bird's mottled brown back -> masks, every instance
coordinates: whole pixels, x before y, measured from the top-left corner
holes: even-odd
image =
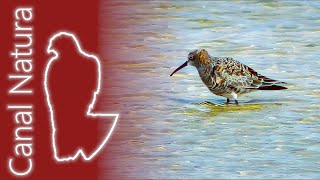
[[[235,93],[238,95],[243,94],[249,92],[254,89],[259,89],[259,87],[266,85],[270,85],[270,83],[277,83],[278,81],[273,80],[259,74],[251,68],[229,57],[213,57],[209,56],[208,61],[209,63],[201,65],[197,68],[200,76],[202,80],[206,85],[212,93],[225,97],[232,97],[231,93]]]

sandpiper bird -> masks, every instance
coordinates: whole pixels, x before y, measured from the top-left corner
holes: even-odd
[[[184,67],[188,65],[191,65],[196,67],[201,78],[203,82],[213,94],[227,98],[226,104],[230,104],[230,99],[235,99],[235,104],[239,105],[237,100],[238,96],[255,90],[281,90],[288,89],[282,85],[287,83],[271,79],[266,77],[258,73],[248,66],[237,61],[232,58],[228,57],[216,57],[210,56],[206,50],[202,49],[203,50],[195,50],[189,53],[188,60],[174,71],[170,76]]]

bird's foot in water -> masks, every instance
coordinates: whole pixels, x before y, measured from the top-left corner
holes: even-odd
[[[227,100],[225,103],[225,105],[229,105],[230,103],[230,101],[228,97]]]
[[[235,104],[238,105],[240,104],[238,102],[235,98]]]
[[[227,100],[225,103],[225,105],[229,105],[230,103],[230,99],[228,97]],[[238,102],[235,98],[235,104],[238,105],[240,104]]]

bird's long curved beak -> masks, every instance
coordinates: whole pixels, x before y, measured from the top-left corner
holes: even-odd
[[[188,65],[188,61],[187,61],[184,63],[175,70],[173,71],[175,72],[171,73],[171,75],[169,76],[171,76],[178,71]]]

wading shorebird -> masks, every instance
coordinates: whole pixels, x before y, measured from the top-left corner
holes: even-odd
[[[191,65],[197,68],[200,77],[203,82],[213,94],[227,98],[226,104],[230,104],[230,99],[234,99],[235,104],[239,105],[237,100],[238,96],[255,90],[283,90],[288,88],[283,86],[285,82],[278,81],[264,76],[258,73],[248,66],[237,61],[232,58],[228,57],[216,57],[210,56],[206,50],[202,49],[203,50],[195,50],[189,53],[188,60],[174,71],[170,76],[171,76],[178,71],[187,65]]]

